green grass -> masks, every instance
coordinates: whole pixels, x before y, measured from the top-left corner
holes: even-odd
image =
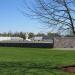
[[[75,53],[74,49],[72,50],[68,49],[70,50],[63,50],[60,48],[61,49],[56,49],[40,48],[20,48],[6,47],[2,48],[4,47],[0,47],[0,75],[75,75],[75,74],[69,73],[65,73],[61,70],[58,68],[62,65],[70,65],[75,64]]]

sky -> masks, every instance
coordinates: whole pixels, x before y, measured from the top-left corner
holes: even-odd
[[[23,1],[21,0],[0,0],[0,33],[5,32],[11,32],[9,31],[14,32],[32,32],[36,33],[40,32],[44,32],[44,29],[42,29],[42,25],[43,24],[39,23],[39,21],[35,20],[31,20],[29,17],[25,16],[19,11],[18,12],[18,8],[22,8],[23,4]]]

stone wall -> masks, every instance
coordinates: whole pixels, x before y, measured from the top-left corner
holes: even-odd
[[[75,48],[75,37],[55,37],[54,40],[54,48]]]

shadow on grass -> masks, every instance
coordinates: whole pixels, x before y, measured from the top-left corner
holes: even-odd
[[[62,73],[62,71],[60,71],[60,67],[56,66],[56,65],[51,65],[50,63],[33,63],[33,62],[0,62],[0,75],[65,75]],[[68,75],[71,75],[71,74],[68,74]],[[61,73],[62,73],[62,74]],[[66,74],[65,74],[66,75]]]
[[[50,72],[51,74],[53,70],[59,70],[59,69],[56,65],[52,65],[49,63],[39,63],[25,62],[0,62],[0,75],[49,75]]]

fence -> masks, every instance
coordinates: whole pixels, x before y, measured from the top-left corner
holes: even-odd
[[[0,43],[0,47],[25,47],[28,48],[26,47],[31,48],[53,48],[53,43]]]

